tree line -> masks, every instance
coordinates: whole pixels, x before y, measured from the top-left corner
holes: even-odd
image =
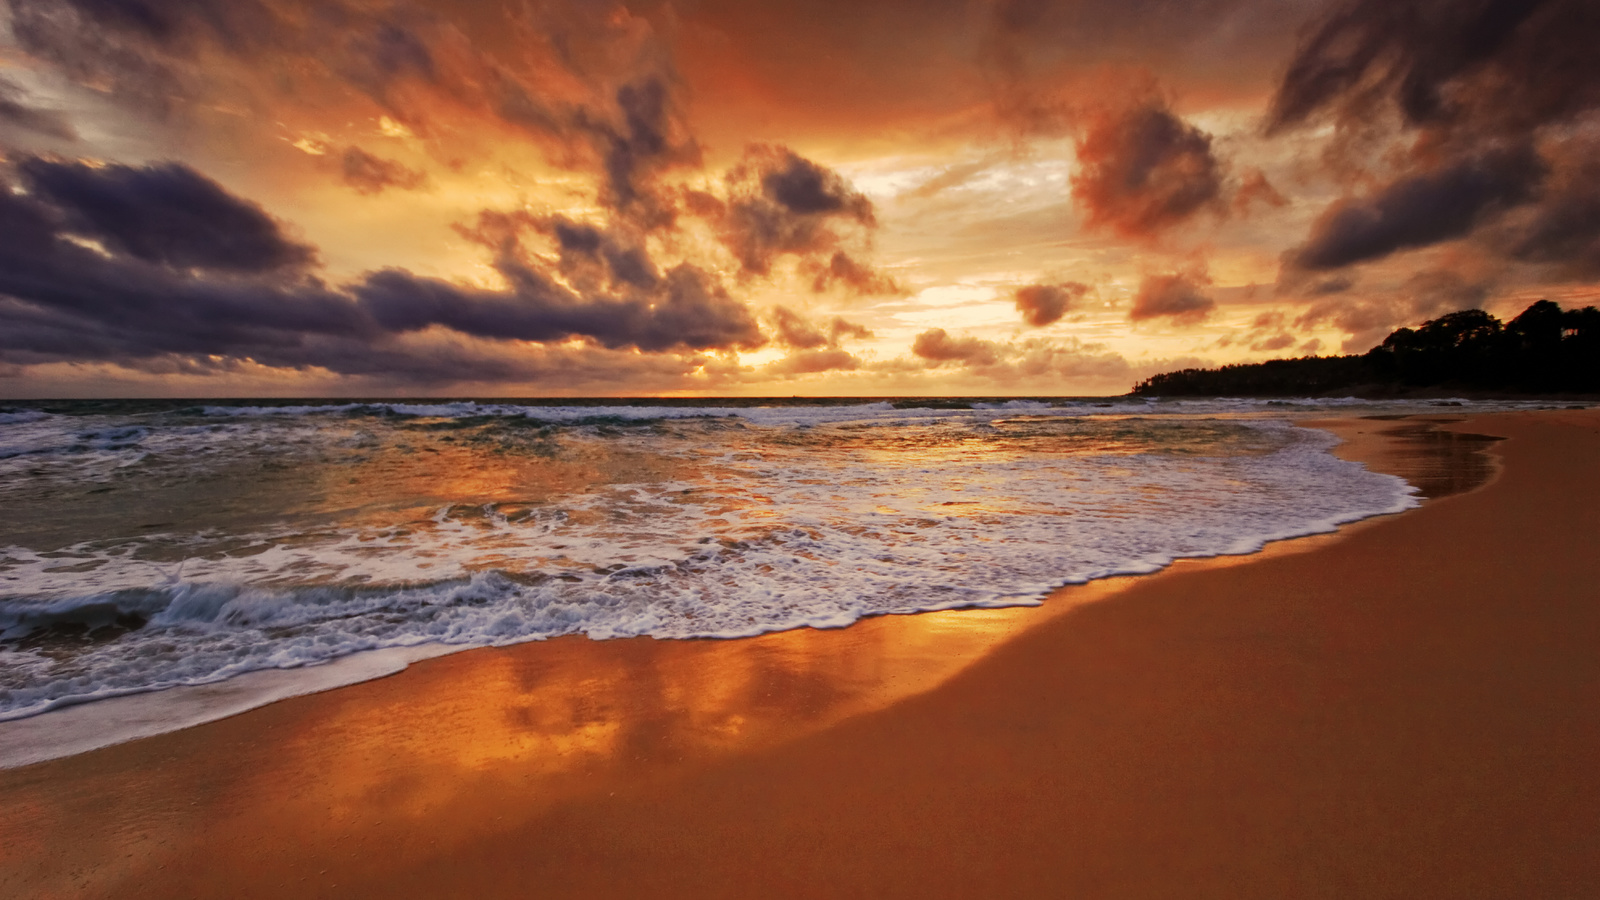
[[[1593,306],[1566,311],[1550,300],[1539,300],[1506,324],[1479,308],[1456,312],[1426,322],[1418,328],[1400,328],[1366,354],[1274,360],[1209,369],[1186,369],[1152,376],[1133,387],[1133,396],[1310,396],[1334,393],[1388,394],[1424,389],[1550,394],[1600,393],[1600,311]]]

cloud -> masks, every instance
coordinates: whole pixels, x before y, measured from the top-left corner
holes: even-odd
[[[870,329],[836,315],[825,329],[803,316],[779,304],[773,308],[771,317],[776,342],[783,346],[802,351],[825,347],[834,349],[845,339],[871,339],[874,335]]]
[[[505,226],[494,264],[509,286],[501,290],[468,287],[390,267],[333,287],[293,264],[311,258],[309,247],[285,252],[277,227],[255,207],[194,172],[171,164],[141,168],[83,166],[26,158],[16,166],[34,190],[23,195],[0,183],[0,359],[9,364],[101,361],[131,367],[183,365],[194,371],[217,371],[246,359],[268,367],[317,368],[344,375],[387,376],[410,383],[527,378],[537,368],[517,363],[516,342],[581,345],[637,355],[758,348],[766,341],[748,307],[729,295],[715,276],[690,264],[676,265],[643,284],[612,279],[618,289],[580,293],[562,279],[556,265],[525,253],[518,236],[536,225],[567,236],[576,251],[604,256],[607,234],[587,246],[583,229],[564,220],[497,223]],[[220,223],[209,231],[171,211],[178,197],[196,201],[189,213]]]
[[[438,66],[426,40],[415,28],[394,20],[377,20],[357,29],[350,29],[344,36],[344,52],[335,57],[334,64],[349,82],[386,106],[393,106],[389,93],[395,84],[409,78],[434,83],[439,77]]]
[[[1000,362],[1000,351],[996,344],[972,337],[952,338],[943,328],[934,328],[917,335],[913,342],[912,351],[914,355],[936,366],[946,362],[957,362],[969,366],[989,366]]]
[[[1122,386],[1137,380],[1137,369],[1123,357],[1100,344],[1085,343],[1075,338],[1060,340],[1029,339],[1010,346],[1006,355],[1015,357],[1011,364],[1012,373],[996,373],[1003,377],[1050,377],[1081,382],[1085,381]]]
[[[47,199],[63,217],[65,231],[102,242],[106,247],[145,261],[170,266],[242,272],[256,272],[311,263],[315,254],[310,247],[287,239],[278,223],[257,205],[229,194],[220,185],[186,166],[174,163],[147,167],[109,165],[94,167],[78,162],[58,162],[30,156],[18,163],[16,169],[30,190]]]
[[[1215,309],[1216,303],[1201,291],[1211,282],[1202,269],[1161,275],[1147,275],[1142,279],[1129,314],[1130,321],[1138,322],[1167,317],[1177,324],[1192,325],[1206,318]]]
[[[1593,61],[1593,48],[1600,37],[1600,19],[1586,0],[1414,0],[1402,4],[1383,0],[1355,0],[1332,6],[1297,49],[1273,97],[1266,122],[1271,135],[1329,114],[1352,126],[1380,103],[1391,103],[1410,125],[1467,128],[1479,136],[1519,134],[1541,123],[1562,119],[1600,104],[1600,67]]]
[[[748,146],[743,160],[727,174],[728,200],[697,192],[688,198],[689,209],[713,219],[723,244],[731,251],[746,274],[768,276],[778,258],[786,255],[812,259],[827,254],[827,280],[834,279],[832,255],[843,238],[839,230],[842,226],[870,230],[878,225],[871,200],[853,189],[840,175],[783,147],[761,144]],[[845,270],[855,263],[847,256],[840,261]]]
[[[642,233],[623,222],[597,223],[572,219],[562,215],[537,216],[522,210],[511,211],[481,210],[472,226],[457,223],[454,227],[458,234],[494,252],[497,259],[514,270],[527,267],[529,258],[522,239],[529,233],[541,235],[553,241],[556,273],[573,289],[583,294],[593,294],[607,290],[625,293],[654,290],[664,276],[646,248]]]
[[[1278,0],[1138,0],[1071,2],[1056,0],[988,0],[976,8],[984,11],[979,58],[992,89],[997,110],[1007,122],[1029,133],[1060,133],[1062,94],[1084,94],[1081,84],[1063,88],[1062,81],[1093,80],[1112,67],[1159,67],[1164,77],[1177,84],[1204,83],[1209,90],[1224,90],[1252,97],[1261,79],[1273,77],[1311,4]]]
[[[868,222],[872,216],[871,204],[864,196],[853,192],[848,184],[838,174],[792,152],[773,148],[778,151],[769,156],[770,165],[759,172],[759,179],[764,195],[796,215],[844,213]]]
[[[917,336],[911,350],[924,368],[937,369],[953,364],[965,373],[989,383],[1008,386],[1026,383],[1070,384],[1074,390],[1126,391],[1137,379],[1176,368],[1208,365],[1206,361],[1187,357],[1174,360],[1153,360],[1135,365],[1103,344],[1083,342],[1076,338],[1032,338],[1002,343],[978,339],[970,336],[954,337],[936,327]],[[904,372],[905,362],[894,360],[874,366],[886,372]]]
[[[613,223],[607,226],[573,220],[556,214],[550,217],[525,219],[533,228],[554,238],[557,248],[558,272],[579,291],[592,292],[603,286],[616,290],[650,290],[656,288],[662,278],[659,268],[648,252],[639,233]],[[480,226],[494,217],[504,214],[485,212],[480,214]]]
[[[783,377],[791,377],[828,371],[853,371],[861,368],[861,361],[855,356],[847,351],[836,348],[810,349],[797,351],[762,368],[762,372]]]
[[[773,308],[773,321],[778,342],[785,346],[799,350],[807,350],[825,346],[830,343],[829,337],[802,316],[781,305]]]
[[[1330,7],[1300,43],[1275,91],[1265,126],[1269,136],[1331,119],[1340,136],[1373,139],[1390,119],[1400,124],[1394,140],[1411,142],[1384,155],[1399,170],[1368,197],[1340,199],[1318,220],[1306,245],[1291,255],[1290,262],[1311,269],[1328,269],[1372,259],[1400,250],[1474,236],[1485,253],[1583,267],[1589,244],[1580,236],[1584,215],[1565,190],[1548,188],[1549,174],[1569,160],[1600,155],[1600,138],[1589,123],[1600,106],[1600,66],[1593,49],[1600,41],[1600,18],[1588,0],[1413,0],[1404,4],[1379,0],[1349,0]]]
[[[380,270],[347,289],[387,332],[415,332],[436,325],[478,337],[547,343],[587,337],[610,349],[633,347],[643,351],[757,349],[765,340],[747,306],[729,296],[711,274],[685,263],[666,272],[655,290],[646,297],[580,297],[552,279],[549,274],[515,260],[501,258],[496,266],[513,286],[509,291],[473,289],[395,269]]]
[[[1540,263],[1556,263],[1571,277],[1590,278],[1600,275],[1600,156],[1591,148],[1576,141],[1577,146],[1559,147],[1553,173],[1546,183],[1543,202],[1522,214],[1510,217],[1505,226],[1489,238],[1497,246],[1506,247],[1513,258]]]
[[[1343,275],[1335,275],[1321,280],[1305,288],[1304,293],[1310,296],[1322,296],[1343,293],[1353,287],[1356,283],[1353,278]]]
[[[1073,198],[1085,209],[1090,227],[1106,227],[1124,237],[1149,237],[1186,220],[1216,201],[1223,187],[1224,168],[1212,152],[1211,136],[1175,116],[1159,96],[1149,94],[1128,105],[1091,110],[1076,143],[1078,169],[1070,181]]]
[[[1269,311],[1256,316],[1248,330],[1242,334],[1234,333],[1224,336],[1216,342],[1216,346],[1225,347],[1237,344],[1247,345],[1250,350],[1258,352],[1270,352],[1280,350],[1293,345],[1297,339],[1287,331],[1287,317],[1282,311]]]
[[[294,29],[271,7],[257,0],[239,0],[235,2],[122,0],[10,0],[11,32],[22,49],[37,58],[49,62],[71,79],[113,95],[122,103],[164,116],[209,85],[198,59],[206,48],[214,47],[232,55],[254,54],[266,48],[286,46],[285,39]]]
[[[675,118],[665,77],[654,75],[622,86],[615,93],[616,108],[620,113],[620,124],[608,124],[580,116],[579,123],[596,138],[601,146],[605,183],[601,199],[624,213],[644,208],[650,221],[663,221],[665,214],[649,193],[645,183],[657,173],[672,166],[700,162],[701,148]]]
[[[681,110],[671,48],[645,18],[599,4],[528,4],[473,17],[426,4],[309,0],[11,0],[13,33],[22,49],[78,83],[110,94],[123,104],[172,121],[220,102],[260,113],[279,105],[325,105],[338,95],[360,95],[418,135],[471,133],[496,120],[532,138],[552,164],[591,171],[599,181],[601,203],[643,223],[664,224],[673,213],[656,195],[655,178],[678,165],[698,166],[701,152]],[[509,36],[514,50],[497,55],[488,48],[502,46]]]
[[[1255,351],[1266,352],[1281,350],[1294,345],[1297,339],[1291,334],[1286,332],[1281,332],[1251,343],[1250,348]]]
[[[305,335],[364,341],[379,332],[370,317],[348,299],[290,268],[258,273],[178,269],[123,252],[115,244],[109,254],[80,245],[61,229],[62,211],[49,205],[44,198],[0,190],[0,355],[13,362],[60,360],[131,360],[172,354],[274,357],[289,360],[305,344]]]
[[[1468,234],[1490,215],[1531,198],[1547,170],[1531,148],[1520,147],[1507,150],[1491,151],[1458,160],[1448,166],[1399,178],[1365,199],[1346,198],[1330,206],[1314,224],[1307,242],[1285,256],[1290,264],[1301,269],[1323,271],[1381,258],[1403,249],[1427,246]]]
[[[38,134],[74,142],[78,136],[74,128],[63,114],[54,110],[36,108],[25,103],[26,95],[23,90],[5,78],[0,78],[0,125],[8,125]]]
[[[1245,216],[1258,204],[1273,208],[1281,208],[1289,205],[1289,200],[1273,186],[1260,169],[1249,169],[1245,173],[1235,194],[1232,202],[1234,211]]]
[[[836,315],[825,328],[785,306],[774,306],[770,317],[776,343],[792,350],[788,355],[761,368],[760,374],[788,378],[828,371],[853,371],[862,367],[861,359],[840,347],[842,340],[854,338],[871,338],[874,334],[865,327]]]
[[[835,316],[830,323],[829,330],[830,340],[834,345],[847,338],[858,339],[873,339],[876,335],[870,329],[858,323],[851,322],[840,316]]]
[[[815,271],[811,289],[818,293],[824,292],[834,285],[843,285],[853,293],[860,295],[892,295],[904,293],[904,288],[892,277],[867,264],[860,262],[844,251],[840,250],[834,252],[826,264],[816,263],[813,267]]]
[[[899,199],[928,199],[950,189],[963,185],[975,177],[994,167],[998,159],[991,157],[978,160],[955,164],[946,167],[940,172],[920,184],[905,190],[899,195]]]
[[[350,146],[341,154],[340,165],[344,182],[359,193],[368,195],[379,193],[388,188],[404,190],[415,190],[427,182],[423,171],[411,169],[398,162],[377,157],[356,146]]]
[[[1398,327],[1411,325],[1450,312],[1479,307],[1489,298],[1492,286],[1488,280],[1467,278],[1451,270],[1426,270],[1410,276],[1400,288],[1388,296],[1359,296],[1329,295],[1313,300],[1294,321],[1294,327],[1307,330],[1329,323],[1347,335],[1342,345],[1343,352],[1363,352],[1376,344]]]
[[[1034,284],[1017,288],[1014,294],[1015,305],[1026,323],[1041,328],[1060,320],[1074,303],[1091,290],[1090,285],[1074,282],[1063,282],[1055,284]]]

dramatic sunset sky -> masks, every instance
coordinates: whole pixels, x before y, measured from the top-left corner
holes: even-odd
[[[1475,305],[1506,318],[1542,296],[1571,308],[1600,300],[1600,6],[1592,0],[904,0],[605,2],[515,0],[0,0],[0,396],[1115,394],[1151,373],[1187,366],[1366,350],[1396,327]]]

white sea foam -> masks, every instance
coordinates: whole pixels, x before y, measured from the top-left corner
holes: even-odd
[[[50,715],[0,723],[0,770],[56,759],[233,716],[277,701],[376,679],[403,671],[410,663],[457,650],[444,644],[353,654],[313,668],[256,670],[223,682],[127,695],[104,701],[63,707]]]
[[[49,418],[50,414],[40,410],[30,409],[16,410],[0,411],[0,426],[20,424]]]

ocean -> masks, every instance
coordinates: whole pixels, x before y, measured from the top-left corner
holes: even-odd
[[[1331,531],[1341,524],[1416,506],[1416,487],[1331,455],[1332,435],[1292,424],[1303,416],[1438,412],[1437,401],[1170,401],[1120,398],[1016,400],[238,401],[77,401],[0,405],[0,732],[12,721],[107,699],[173,690],[166,705],[140,712],[139,734],[168,730],[281,697],[384,674],[426,655],[562,636],[732,639],[795,627],[838,628],[870,615],[1039,604],[1053,588],[1109,576],[1153,572],[1180,558],[1252,553],[1273,540]],[[32,748],[28,760],[135,735],[101,723],[58,748]],[[239,680],[259,686],[218,705],[217,694],[180,689]]]

